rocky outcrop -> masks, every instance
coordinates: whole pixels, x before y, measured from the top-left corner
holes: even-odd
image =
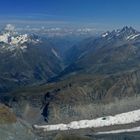
[[[32,124],[37,123],[41,124],[46,122],[50,124],[61,123],[67,123],[74,120],[85,119],[90,119],[106,115],[110,115],[129,111],[130,110],[139,109],[140,105],[139,101],[140,97],[139,93],[140,89],[139,90],[140,84],[140,71],[138,70],[136,71],[129,71],[123,74],[112,75],[108,76],[80,75],[76,77],[70,76],[69,78],[59,82],[47,85],[39,86],[35,88],[24,90],[26,91],[19,91],[12,94],[7,95],[1,98],[2,102],[12,107],[16,114]]]

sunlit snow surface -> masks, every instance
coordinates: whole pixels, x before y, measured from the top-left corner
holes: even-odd
[[[100,127],[116,125],[120,125],[134,123],[138,121],[140,121],[140,109],[138,110],[136,110],[124,113],[118,114],[114,116],[109,116],[97,118],[98,119],[86,120],[74,121],[67,124],[63,124],[47,125],[38,126],[40,125],[35,125],[33,126],[37,129],[44,129],[42,130],[47,131],[64,130],[76,129],[89,128],[96,128]]]
[[[108,34],[108,32],[107,32],[103,34],[102,33],[102,37],[106,37]]]
[[[110,131],[100,132],[95,133],[98,135],[103,134],[110,134],[123,133],[132,132],[136,132],[140,131],[140,127],[133,127],[135,128],[125,129],[114,130]]]
[[[27,49],[27,45],[24,44],[29,43],[33,43],[35,44],[41,41],[38,39],[31,38],[31,36],[27,34],[20,34],[17,32],[16,31],[13,25],[9,24],[7,25],[6,26],[3,32],[0,32],[0,43],[5,43],[1,45],[1,47],[4,51],[5,50],[13,51],[17,49],[25,50]]]

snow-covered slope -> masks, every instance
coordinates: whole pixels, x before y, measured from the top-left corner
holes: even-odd
[[[114,116],[108,116],[95,119],[91,120],[86,120],[74,121],[68,124],[62,124],[50,125],[46,125],[42,126],[34,125],[35,128],[40,129],[44,129],[44,131],[48,131],[61,130],[80,129],[87,128],[95,128],[107,126],[117,125],[121,125],[134,123],[138,121],[140,121],[140,109],[138,110],[136,110],[124,113],[118,114]]]

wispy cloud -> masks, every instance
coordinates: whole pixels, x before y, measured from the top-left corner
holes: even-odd
[[[61,21],[57,20],[56,21],[52,20],[53,21],[49,20],[33,20],[19,19],[8,19],[6,20],[0,20],[0,23],[5,23],[10,22],[11,23],[15,23],[20,24],[18,23],[25,24],[67,24],[69,23],[65,21]]]
[[[87,22],[87,21],[83,19],[82,22],[79,20],[75,20],[75,21],[64,18],[60,18],[60,16],[58,17],[57,15],[53,15],[45,13],[28,13],[30,14],[16,15],[13,16],[11,15],[2,16],[4,15],[1,16],[0,14],[0,25],[11,24],[22,26],[28,26],[26,25],[34,26],[38,26],[55,27],[65,27],[72,28],[70,27],[78,28],[85,27],[85,28],[87,27],[94,28],[99,31],[101,30],[101,31],[104,29],[100,28],[104,25],[102,23],[96,22]]]
[[[60,15],[50,14],[46,13],[48,12],[45,12],[41,13],[27,13],[23,14],[25,13],[13,15],[1,15],[0,13],[0,20],[2,18],[6,18],[4,19],[8,18],[12,18],[16,19],[14,18],[19,19],[49,19],[50,18],[55,19],[66,18],[67,16]]]

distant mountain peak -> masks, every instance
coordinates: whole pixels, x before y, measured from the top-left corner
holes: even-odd
[[[131,27],[125,26],[124,26],[120,32],[125,32],[133,34],[137,33],[138,31],[134,29],[134,28],[130,26]]]
[[[131,27],[125,26],[121,29],[114,30],[110,32],[108,31],[102,34],[101,36],[104,38],[107,37],[105,38],[109,38],[118,37],[126,40],[130,40],[135,39],[135,38],[140,36],[140,32],[139,32],[132,27],[130,26]]]
[[[8,23],[2,32],[1,31],[0,38],[0,43],[1,43],[0,47],[2,50],[6,50],[13,51],[17,49],[19,49],[23,50],[27,49],[27,47],[26,43],[38,43],[39,41],[39,39],[35,37],[28,34],[23,34],[16,32],[15,27],[13,25],[9,24]]]
[[[122,31],[127,31],[125,30],[134,29],[132,27],[124,26],[122,29]]]

